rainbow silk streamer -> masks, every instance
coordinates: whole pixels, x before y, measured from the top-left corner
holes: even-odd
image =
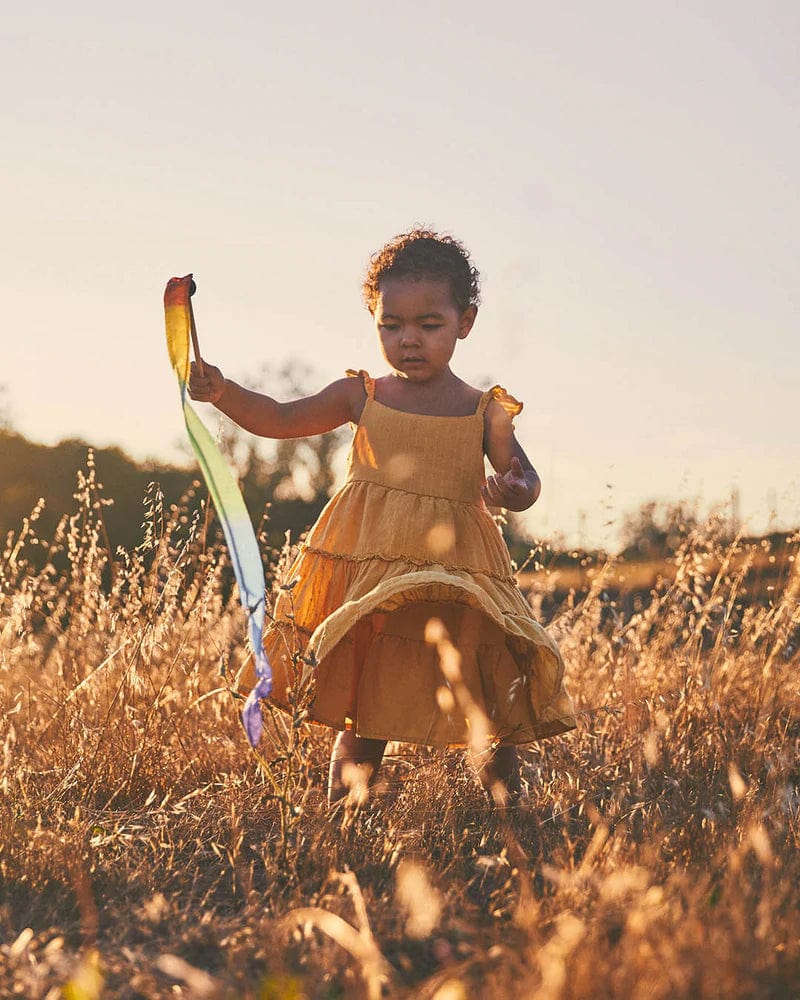
[[[179,383],[181,400],[187,432],[209,490],[227,542],[242,605],[247,613],[249,635],[254,656],[257,682],[247,699],[242,714],[242,720],[249,743],[256,747],[263,731],[260,700],[268,697],[272,688],[272,672],[263,645],[262,639],[265,615],[265,578],[257,541],[242,495],[228,465],[216,446],[212,437],[189,403],[187,388],[190,368],[189,343],[192,326],[190,296],[192,274],[169,280],[165,293],[164,301],[167,345],[171,362]]]

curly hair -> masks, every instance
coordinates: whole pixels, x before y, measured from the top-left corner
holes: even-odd
[[[418,280],[424,278],[448,281],[455,305],[462,311],[473,305],[478,305],[480,298],[479,273],[465,247],[455,238],[426,229],[416,228],[393,238],[372,256],[362,286],[363,299],[370,313],[374,314],[377,304],[381,280],[389,276]]]

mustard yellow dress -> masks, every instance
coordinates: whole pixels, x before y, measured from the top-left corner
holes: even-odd
[[[479,492],[485,477],[483,447],[485,407],[495,398],[514,416],[522,406],[497,385],[483,394],[475,414],[462,417],[416,415],[385,406],[374,398],[374,382],[366,372],[347,372],[363,379],[367,398],[349,453],[346,481],[325,507],[285,577],[291,588],[280,592],[264,644],[274,672],[273,701],[286,708],[286,690],[303,666],[292,653],[314,654],[316,683],[310,718],[339,730],[350,726],[361,737],[448,746],[468,742],[464,716],[440,709],[435,693],[443,684],[435,649],[424,642],[425,625],[432,616],[442,619],[462,657],[461,670],[470,692],[489,717],[496,741],[521,744],[575,728],[572,703],[563,686],[563,662],[557,646],[536,621],[513,576],[508,550]]]

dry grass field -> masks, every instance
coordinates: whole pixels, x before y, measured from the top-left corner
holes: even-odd
[[[565,650],[570,688],[581,711],[582,729],[525,750],[523,804],[508,811],[489,806],[461,754],[394,745],[381,784],[367,800],[330,813],[323,797],[330,735],[303,723],[304,690],[293,718],[275,717],[259,755],[249,750],[240,727],[234,679],[244,660],[244,628],[222,549],[188,502],[168,510],[152,495],[140,549],[109,558],[102,525],[103,505],[91,466],[80,481],[75,508],[52,539],[37,538],[35,516],[6,544],[0,564],[0,995],[33,998],[158,997],[305,998],[556,998],[791,997],[800,991],[800,718],[798,699],[800,563],[797,537],[787,541],[785,569],[767,603],[749,605],[741,590],[748,564],[761,555],[738,542],[721,545],[710,526],[690,534],[648,606],[627,619],[603,614],[604,572],[596,575],[585,600],[562,607],[548,625]]]

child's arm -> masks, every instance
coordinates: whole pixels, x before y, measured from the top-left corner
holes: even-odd
[[[502,507],[512,511],[522,511],[532,506],[538,498],[541,490],[541,482],[537,473],[515,436],[511,418],[499,403],[493,401],[486,409],[484,424],[484,451],[498,474],[487,478],[481,490],[485,502],[491,506]]]
[[[266,395],[247,389],[226,378],[218,368],[204,361],[204,375],[200,376],[195,364],[191,365],[189,392],[192,399],[211,403],[244,429],[257,435],[273,438],[306,437],[326,432],[350,421],[358,422],[365,399],[365,394],[361,379],[345,378],[330,384],[315,395],[281,403]]]

